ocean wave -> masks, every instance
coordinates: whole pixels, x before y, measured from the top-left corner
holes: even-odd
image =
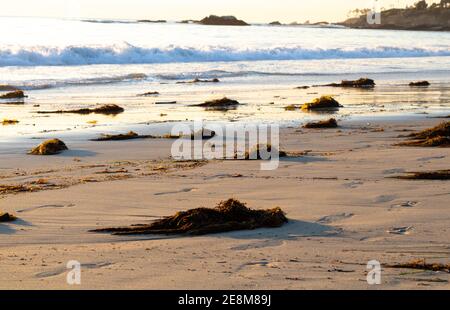
[[[149,77],[145,74],[141,73],[133,73],[129,74],[112,76],[105,76],[92,78],[82,79],[76,79],[50,80],[48,79],[32,81],[27,81],[19,83],[7,84],[13,88],[18,88],[24,90],[38,90],[54,88],[72,86],[89,86],[96,85],[113,84],[123,82],[128,82],[147,79]]]
[[[260,49],[239,49],[228,47],[206,47],[202,49],[182,47],[154,48],[139,47],[128,44],[108,46],[70,46],[62,48],[40,46],[21,48],[0,48],[0,66],[53,66],[76,65],[113,64],[143,64],[164,63],[234,61],[286,60],[309,60],[332,59],[390,58],[415,57],[450,56],[450,50],[446,48],[440,49],[412,48],[386,47],[364,48],[345,49],[339,48],[323,49],[319,48],[313,49],[307,49],[300,47],[279,47]]]

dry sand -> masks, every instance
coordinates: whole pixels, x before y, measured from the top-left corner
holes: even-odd
[[[450,274],[443,272],[383,268],[381,285],[371,286],[366,283],[366,262],[375,259],[386,265],[423,258],[430,262],[448,263],[450,256],[450,214],[449,210],[450,184],[446,181],[411,181],[386,178],[405,171],[449,169],[450,148],[416,148],[392,146],[406,130],[417,130],[435,125],[440,120],[423,118],[419,119],[399,121],[377,121],[370,124],[353,121],[344,121],[341,128],[324,130],[291,128],[281,130],[282,149],[293,152],[312,150],[308,155],[283,159],[277,171],[261,171],[259,161],[212,161],[208,163],[176,163],[169,160],[171,140],[142,140],[115,142],[86,142],[69,144],[71,151],[52,157],[26,156],[27,145],[18,145],[15,150],[1,153],[0,184],[23,184],[34,187],[35,192],[4,193],[0,199],[0,210],[16,214],[21,220],[0,225],[0,289],[376,289],[450,289]],[[135,236],[128,237],[89,233],[88,230],[102,227],[145,223],[157,217],[173,214],[177,211],[201,206],[212,207],[218,202],[231,197],[239,199],[253,208],[268,208],[278,206],[287,212],[290,222],[281,228],[234,232],[198,237]],[[83,263],[81,286],[69,286],[66,282],[66,264],[71,259]]]

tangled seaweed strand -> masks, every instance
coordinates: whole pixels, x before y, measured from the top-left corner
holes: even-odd
[[[288,221],[283,211],[278,207],[273,209],[265,210],[254,210],[250,209],[243,203],[234,199],[220,202],[215,208],[200,208],[179,212],[172,216],[166,217],[147,225],[138,225],[127,227],[109,228],[93,230],[92,232],[104,232],[111,233],[115,235],[158,234],[179,234],[200,235],[239,230],[251,230],[264,227],[279,227]]]

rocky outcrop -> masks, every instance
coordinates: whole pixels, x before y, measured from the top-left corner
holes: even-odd
[[[418,7],[403,9],[394,9],[386,10],[381,12],[381,24],[369,24],[367,21],[367,15],[365,14],[358,17],[349,19],[339,24],[351,28],[374,29],[384,29],[407,30],[418,30],[441,31],[450,31],[450,9],[447,7],[440,7],[435,5],[427,8],[418,8]]]
[[[248,26],[249,24],[242,20],[240,20],[233,16],[222,16],[210,15],[209,17],[205,17],[205,18],[197,22],[198,23],[204,25],[211,25],[230,26]]]

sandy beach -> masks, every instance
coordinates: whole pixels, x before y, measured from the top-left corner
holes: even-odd
[[[450,121],[450,68],[449,1],[384,1],[379,9],[356,7],[354,1],[298,1],[288,4],[271,1],[210,2],[200,1],[117,1],[110,3],[98,0],[22,2],[18,0],[5,5],[0,14],[0,29],[8,29],[0,38],[0,290],[115,290],[286,290],[303,305],[303,298],[294,290],[450,290]],[[272,166],[262,158],[268,145]],[[226,156],[207,157],[226,149]],[[197,158],[182,157],[191,151]]]
[[[1,155],[1,184],[35,184],[32,192],[3,192],[0,201],[0,210],[13,213],[21,219],[15,222],[0,224],[0,269],[2,289],[311,289],[449,289],[449,273],[383,267],[381,285],[370,286],[366,281],[367,261],[378,260],[383,265],[408,262],[415,259],[446,263],[450,253],[448,200],[450,188],[446,181],[401,180],[390,177],[409,171],[448,169],[449,148],[418,148],[394,146],[405,133],[431,127],[442,121],[424,115],[405,120],[377,118],[370,122],[343,120],[339,129],[302,129],[298,127],[281,129],[281,148],[289,152],[309,152],[281,159],[279,170],[262,172],[258,161],[176,162],[170,159],[170,140],[146,140],[103,142],[72,142],[69,151],[49,158],[25,155],[27,144]],[[210,207],[231,197],[238,199],[257,209],[279,206],[287,213],[289,223],[280,228],[233,232],[195,237],[169,236],[116,236],[87,232],[96,228],[146,223],[156,218],[199,206]],[[66,264],[70,259],[82,262],[82,285],[73,287],[66,283]]]

